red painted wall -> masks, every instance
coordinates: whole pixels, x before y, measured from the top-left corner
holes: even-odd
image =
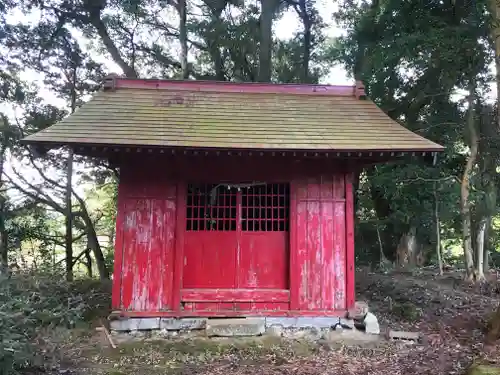
[[[354,303],[354,263],[352,184],[347,169],[331,160],[267,160],[263,158],[250,160],[235,157],[192,160],[185,158],[148,159],[121,161],[113,292],[113,308],[129,315],[146,316],[171,315],[175,316],[194,315],[207,316],[228,315],[340,315]],[[212,289],[195,289],[203,280],[203,272],[192,272],[197,267],[203,269],[203,263],[186,270],[185,265],[188,258],[194,261],[199,258],[184,252],[186,241],[195,241],[196,236],[185,237],[185,191],[187,182],[216,182],[221,180],[238,182],[258,180],[290,182],[290,223],[287,270],[280,270],[288,280],[263,276],[277,285],[269,289],[257,289],[246,276],[256,262],[252,255],[241,264],[244,269],[230,268],[231,256],[218,261],[227,263],[227,272],[239,271],[237,289],[230,289],[231,285],[213,285]],[[197,247],[191,244],[190,251],[207,251]],[[273,254],[266,254],[272,264]],[[220,264],[214,269],[224,269],[224,264]],[[223,245],[214,239],[214,246]]]
[[[115,262],[113,286],[113,307],[120,310],[137,311],[156,311],[173,309],[173,278],[175,247],[175,230],[177,210],[176,198],[177,190],[175,183],[148,172],[148,169],[125,168],[121,168],[118,196],[117,233],[115,248]]]
[[[346,261],[345,178],[343,174],[339,174],[294,181],[292,185],[295,196],[295,218],[294,222],[295,232],[294,237],[295,245],[291,248],[295,250],[292,280],[296,280],[293,287],[295,303],[298,310],[342,310],[346,308]]]

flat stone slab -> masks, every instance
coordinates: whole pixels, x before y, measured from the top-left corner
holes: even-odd
[[[316,327],[305,327],[303,328],[289,328],[285,329],[282,336],[289,339],[300,340],[304,340],[314,342],[319,340],[324,336],[324,331],[328,332],[330,329],[323,329]]]
[[[207,319],[201,318],[184,318],[180,319],[172,318],[161,318],[160,323],[160,329],[165,330],[171,331],[184,330],[196,330],[205,329],[207,325]]]
[[[275,317],[265,317],[266,323],[266,327],[276,326],[280,326],[284,328],[308,328],[312,327],[323,328],[330,328],[336,325],[340,322],[340,317]]]
[[[206,334],[209,337],[225,337],[248,336],[258,336],[264,334],[265,330],[265,318],[238,318],[234,319],[207,319]]]
[[[397,340],[409,340],[418,341],[421,337],[420,333],[416,332],[398,331],[393,330],[389,330],[388,334],[388,338],[390,339]]]
[[[324,338],[327,342],[336,343],[338,342],[355,344],[370,343],[377,342],[381,340],[380,336],[378,335],[367,334],[363,332],[356,330],[342,330],[336,331],[332,330],[326,334]]]
[[[110,329],[116,331],[132,331],[151,330],[160,329],[160,318],[130,318],[126,319],[110,320]]]

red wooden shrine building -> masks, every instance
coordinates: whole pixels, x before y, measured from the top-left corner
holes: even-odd
[[[68,146],[80,154],[105,158],[120,169],[112,302],[113,308],[125,316],[147,317],[172,316],[338,316],[354,305],[354,246],[353,173],[367,163],[382,162],[408,155],[441,151],[442,147],[411,132],[392,120],[366,97],[363,86],[292,85],[109,78],[97,94],[72,115],[57,124],[26,138],[25,143],[44,149]]]

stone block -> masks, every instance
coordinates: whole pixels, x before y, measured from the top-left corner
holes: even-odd
[[[154,330],[160,328],[160,318],[130,318],[126,319],[110,320],[110,329],[116,331],[131,331]]]
[[[287,328],[296,327],[297,325],[297,318],[289,317],[268,317],[266,318],[265,319],[265,323],[266,327],[270,327],[276,325],[282,326],[283,328]]]
[[[322,329],[318,327],[304,327],[300,328],[292,328],[288,329],[284,332],[284,336],[287,338],[296,340],[317,341],[321,339],[323,335]]]
[[[265,318],[239,318],[237,319],[209,319],[207,322],[206,331],[206,335],[210,337],[218,336],[219,337],[251,336],[257,336],[262,335],[265,331]]]
[[[280,325],[285,328],[304,328],[311,327],[326,328],[330,328],[336,325],[339,321],[339,317],[266,317],[266,328],[275,325]]]
[[[365,328],[365,333],[370,334],[379,335],[380,333],[380,327],[377,319],[373,313],[368,312],[365,317],[363,321],[363,324]]]
[[[282,337],[284,329],[282,325],[271,325],[273,326],[266,327],[266,332],[265,330],[266,335],[268,335],[276,337]]]
[[[345,343],[347,344],[352,343],[352,344],[376,342],[380,340],[380,335],[370,335],[360,331],[356,330],[350,330],[343,330],[337,331],[333,330],[327,333],[324,337],[326,342],[333,343]]]
[[[130,331],[129,335],[132,337],[137,338],[144,338],[146,337],[146,333],[145,331],[133,330],[134,331]]]
[[[196,330],[205,329],[207,325],[207,319],[201,318],[184,318],[180,319],[172,318],[162,318],[160,321],[160,329],[172,331],[185,330]]]

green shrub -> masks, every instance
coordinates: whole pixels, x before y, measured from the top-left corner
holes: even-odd
[[[95,308],[105,308],[109,302],[109,294],[93,281],[79,281],[71,283],[66,282],[63,276],[44,274],[21,273],[13,275],[9,278],[0,274],[0,374],[7,374],[14,373],[21,369],[36,366],[36,360],[39,352],[36,343],[42,330],[55,326],[72,327],[76,324],[85,320]]]
[[[414,321],[418,320],[421,316],[422,314],[422,310],[410,302],[405,302],[403,303],[398,303],[394,304],[392,308],[392,312],[396,315],[408,321]]]

